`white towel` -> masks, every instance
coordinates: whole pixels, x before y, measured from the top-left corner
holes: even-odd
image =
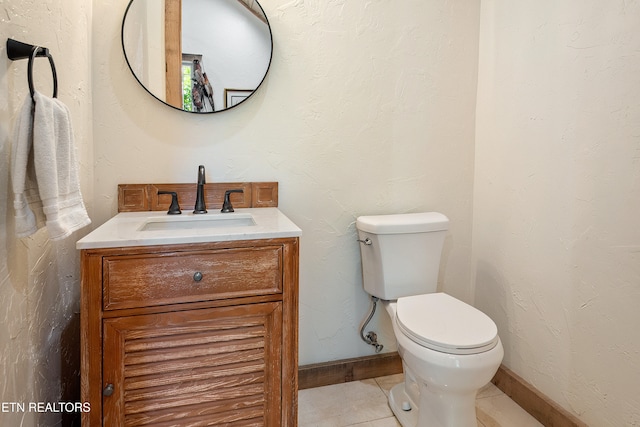
[[[14,139],[12,147],[12,184],[14,196],[15,223],[17,237],[24,237],[34,233],[38,226],[44,224],[43,212],[37,220],[30,205],[35,204],[39,198],[33,163],[33,154],[32,150],[33,138],[33,103],[31,98],[27,97],[25,101],[15,124]]]
[[[80,191],[72,129],[69,110],[61,101],[34,92],[35,108],[31,97],[27,97],[16,124],[15,137],[12,153],[12,180],[17,236],[24,237],[33,234],[41,227],[44,218],[51,240],[61,240],[91,222],[87,214]]]

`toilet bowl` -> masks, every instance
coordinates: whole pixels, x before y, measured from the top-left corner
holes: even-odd
[[[502,360],[504,353],[499,337],[495,334],[491,344],[483,345],[476,350],[468,348],[454,350],[465,354],[456,354],[443,352],[444,346],[451,344],[452,340],[442,339],[443,335],[429,338],[434,345],[430,348],[407,333],[407,327],[398,323],[398,302],[383,301],[383,305],[391,318],[399,353],[403,362],[404,382],[395,386],[391,391],[389,398],[389,405],[402,426],[464,427],[477,425],[475,409],[475,401],[478,390],[489,382],[495,374]],[[434,296],[434,303],[449,298],[459,304],[465,304],[445,294],[420,294],[421,300]],[[492,320],[481,312],[476,310],[480,321]],[[424,310],[425,318],[431,315]],[[448,318],[449,321],[456,322],[455,318]],[[458,325],[462,327],[463,323],[458,320]],[[439,339],[446,342],[440,344]],[[472,306],[465,306],[474,310]]]
[[[475,399],[478,390],[489,382],[496,372],[502,360],[504,352],[495,323],[481,311],[445,293],[436,292],[441,253],[449,221],[445,215],[435,212],[424,213],[362,216],[357,218],[356,225],[361,252],[364,291],[381,300],[391,319],[405,376],[404,382],[394,387],[390,393],[389,404],[403,427],[476,427]]]

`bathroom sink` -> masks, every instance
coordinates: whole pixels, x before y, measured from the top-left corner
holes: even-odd
[[[139,231],[157,231],[162,230],[166,231],[177,230],[191,230],[215,228],[256,226],[256,224],[251,214],[228,214],[217,214],[202,216],[191,215],[183,217],[181,216],[151,218],[144,223]]]
[[[277,208],[269,208],[241,208],[229,213],[212,212],[205,214],[194,214],[190,212],[184,212],[180,215],[167,215],[165,211],[133,212],[119,213],[92,232],[78,241],[75,247],[83,249],[136,246],[200,243],[236,240],[268,239],[300,236],[302,231]]]

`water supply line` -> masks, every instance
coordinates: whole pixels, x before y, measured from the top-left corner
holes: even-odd
[[[365,336],[364,332],[365,328],[371,320],[376,310],[376,305],[379,300],[376,296],[371,296],[372,302],[372,306],[371,311],[367,318],[362,325],[360,332],[361,337],[366,343],[375,347],[375,352],[378,353],[383,349],[383,345],[378,343],[377,339],[377,335],[374,331],[369,331]]]

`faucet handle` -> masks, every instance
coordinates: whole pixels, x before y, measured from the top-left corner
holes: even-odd
[[[178,201],[177,193],[176,192],[168,191],[158,191],[157,195],[162,195],[167,194],[172,196],[172,200],[171,204],[167,213],[169,215],[182,214]]]
[[[243,193],[243,189],[232,189],[234,190],[229,190],[225,191],[224,200],[223,205],[221,211],[223,213],[234,212],[233,206],[232,205],[230,201],[230,194],[233,193]]]

